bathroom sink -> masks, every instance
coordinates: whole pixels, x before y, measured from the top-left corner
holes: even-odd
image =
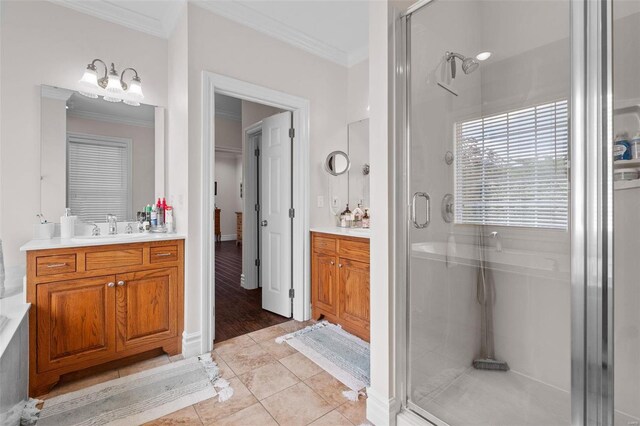
[[[129,234],[123,233],[125,234],[121,234],[109,235],[109,234],[94,236],[78,236],[71,239],[72,241],[77,242],[86,242],[105,241],[118,240],[127,241],[133,239],[142,238],[149,235],[144,233],[133,233]]]

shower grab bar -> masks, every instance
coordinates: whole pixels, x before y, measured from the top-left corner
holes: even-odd
[[[415,228],[422,229],[426,228],[429,225],[431,217],[430,208],[430,197],[428,193],[422,192],[415,192],[412,198],[411,205],[411,220]],[[418,223],[416,220],[416,201],[419,196],[425,198],[426,204],[426,219],[424,223]]]

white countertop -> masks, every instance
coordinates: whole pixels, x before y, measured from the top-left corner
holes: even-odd
[[[104,236],[100,238],[93,238],[85,236],[79,236],[69,239],[58,238],[46,239],[35,239],[28,242],[21,247],[19,251],[25,251],[80,247],[107,245],[169,240],[186,239],[184,235],[173,233],[144,233],[140,234],[121,234],[113,236]]]
[[[370,229],[356,228],[329,227],[314,227],[309,230],[312,232],[324,233],[345,236],[353,237],[370,239]]]

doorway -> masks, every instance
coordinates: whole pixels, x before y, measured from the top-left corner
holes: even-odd
[[[214,214],[215,254],[217,259],[215,265],[215,299],[219,302],[216,312],[215,343],[288,321],[292,314],[292,301],[290,297],[292,251],[291,214],[292,164],[291,151],[292,143],[290,131],[293,125],[291,112],[258,103],[216,93],[215,121]]]
[[[283,244],[283,240],[289,239],[291,255],[284,257],[289,264],[268,262],[268,276],[285,277],[278,281],[277,289],[287,297],[288,316],[300,321],[310,318],[310,294],[308,248],[309,243],[308,228],[308,193],[309,178],[308,161],[309,141],[308,136],[309,104],[307,100],[280,92],[212,73],[203,72],[203,116],[212,118],[203,120],[203,173],[202,178],[203,192],[203,233],[209,237],[202,239],[203,268],[202,273],[205,284],[202,303],[202,327],[205,350],[213,349],[213,341],[219,342],[215,334],[216,322],[225,302],[216,301],[216,269],[218,265],[214,234],[215,196],[215,166],[216,126],[214,118],[216,103],[216,95],[222,95],[286,111],[286,126],[276,123],[262,134],[278,135],[291,141],[288,152],[292,161],[270,161],[275,168],[289,171],[291,185],[286,198],[289,202],[288,208],[283,210],[287,219],[289,236],[273,237],[271,244]],[[241,254],[246,253],[248,223],[243,217]],[[248,287],[252,285],[244,273],[241,281]],[[244,197],[246,177],[243,172],[243,193]],[[264,259],[260,259],[260,269],[265,267]],[[285,118],[281,115],[279,119],[278,123],[284,123]],[[259,288],[266,288],[265,283],[259,282]],[[283,192],[278,199],[286,199]],[[266,218],[269,224],[275,223]],[[282,169],[285,163],[290,165]],[[249,212],[243,211],[243,216]]]

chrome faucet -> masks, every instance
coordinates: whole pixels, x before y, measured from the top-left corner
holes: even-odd
[[[117,233],[117,218],[115,215],[111,214],[107,214],[108,230],[108,234],[111,235],[116,235]]]
[[[502,252],[502,238],[500,234],[498,232],[494,231],[489,234],[489,237],[496,240],[496,243],[495,248],[497,252]]]
[[[92,231],[92,236],[100,236],[100,229],[98,225],[94,223],[91,225],[93,226]]]

